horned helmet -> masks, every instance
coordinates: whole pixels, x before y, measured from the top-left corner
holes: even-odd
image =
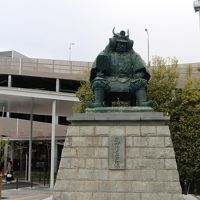
[[[120,33],[115,33],[114,29],[116,28],[114,26],[112,33],[113,31],[113,37],[109,39],[109,44],[110,48],[114,50],[116,47],[116,43],[119,42],[126,43],[127,45],[126,44],[127,48],[127,51],[131,50],[133,46],[133,40],[130,40],[129,37],[129,30],[127,30],[127,36],[124,30],[120,31]]]

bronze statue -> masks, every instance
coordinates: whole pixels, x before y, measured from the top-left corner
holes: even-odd
[[[117,99],[124,101],[128,101],[131,106],[150,106],[152,101],[147,101],[146,88],[150,75],[147,69],[146,70],[146,65],[140,56],[133,49],[133,40],[129,40],[129,33],[127,30],[127,34],[123,30],[119,33],[115,33],[113,28],[113,37],[109,39],[109,43],[106,47],[97,57],[93,65],[90,76],[90,80],[92,84],[92,88],[95,96],[95,102],[89,105],[89,107],[94,107],[111,106],[111,103]]]

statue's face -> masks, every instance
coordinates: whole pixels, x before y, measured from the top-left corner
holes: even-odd
[[[115,48],[116,52],[122,53],[127,51],[127,46],[125,42],[117,42],[116,45],[116,50]]]

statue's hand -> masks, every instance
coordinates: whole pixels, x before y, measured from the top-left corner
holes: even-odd
[[[97,77],[102,77],[103,78],[104,77],[104,73],[102,72],[97,72]]]
[[[145,75],[144,72],[139,72],[135,74],[134,77],[134,78],[138,79],[136,78],[144,78]]]

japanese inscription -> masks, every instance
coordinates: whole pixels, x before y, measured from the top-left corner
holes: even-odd
[[[125,169],[125,137],[123,136],[110,136],[109,139],[109,169]]]

